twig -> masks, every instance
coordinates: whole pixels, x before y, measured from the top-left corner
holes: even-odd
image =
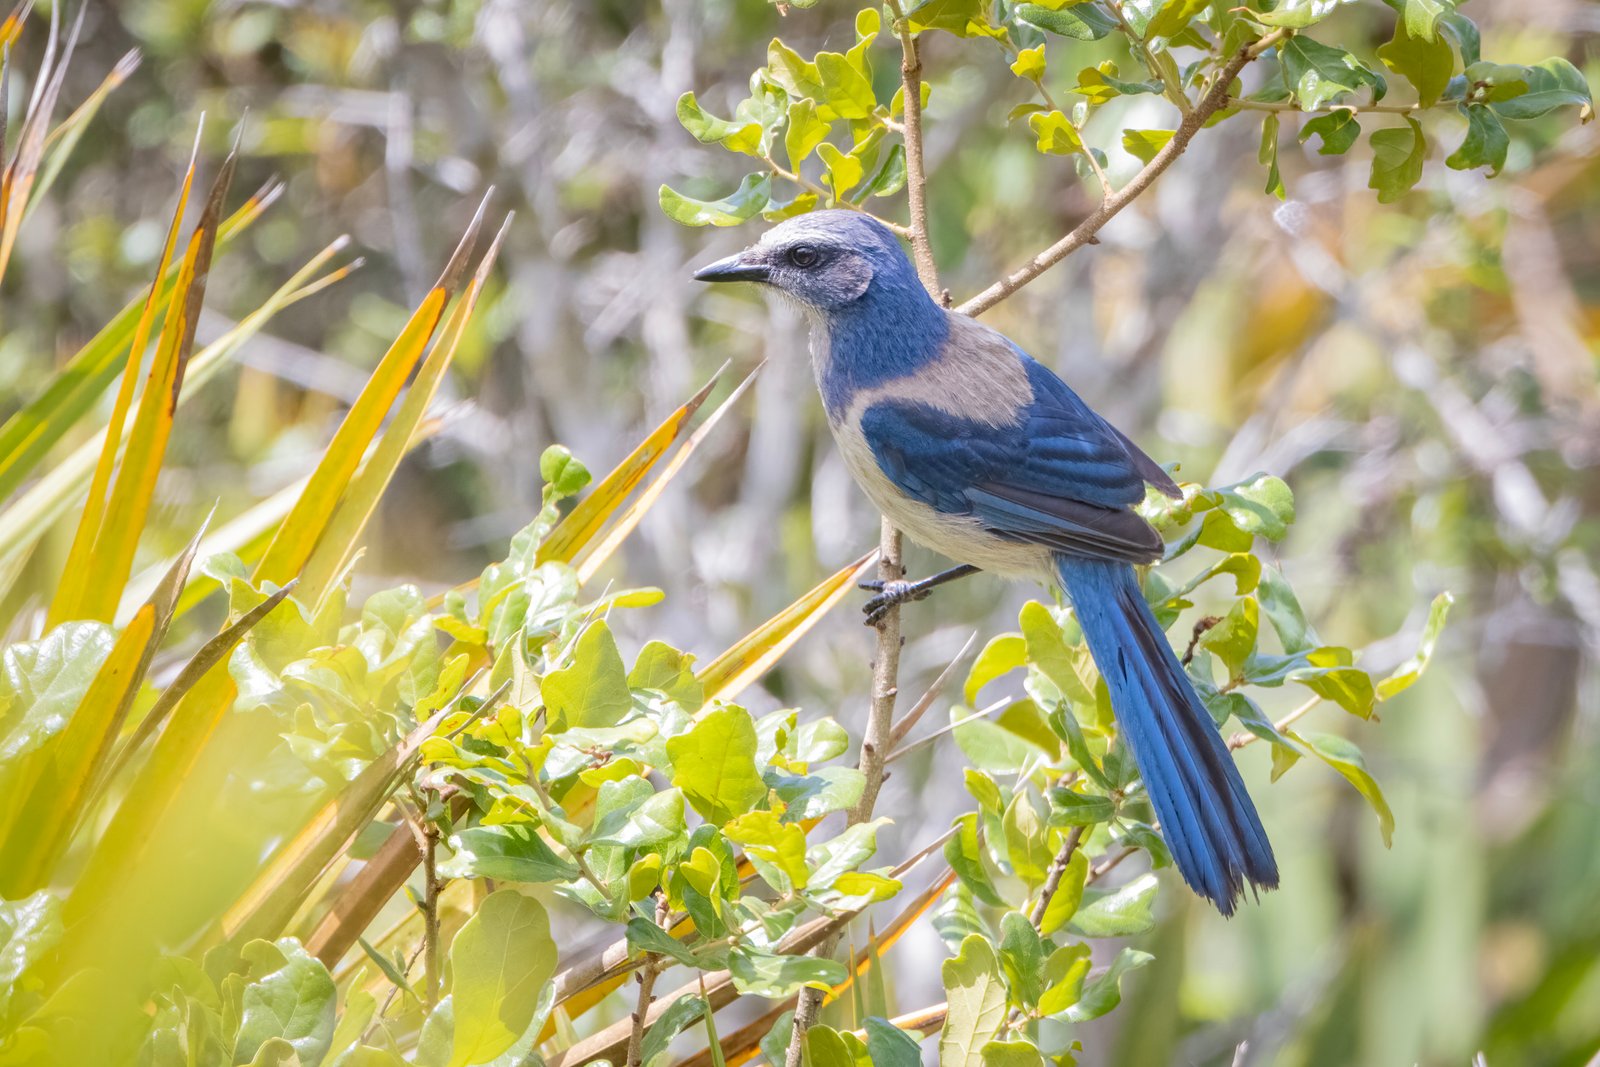
[[[1013,697],[1007,696],[965,717],[911,743],[895,749],[885,762],[892,763],[904,758],[913,752],[931,743],[938,738],[955,730],[965,724],[987,716],[1013,703]]]
[[[398,806],[414,836],[420,853],[423,872],[423,892],[419,907],[423,917],[423,956],[424,960],[426,1004],[430,1011],[438,1003],[441,981],[440,927],[438,910],[439,882],[436,865],[436,848],[439,837],[439,829],[427,816],[428,806],[423,798],[412,794],[418,810],[416,817],[402,804]]]
[[[1181,658],[1181,663],[1185,668],[1191,664],[1197,647],[1204,634],[1222,621],[1219,616],[1206,615],[1194,624],[1191,638]]]
[[[930,686],[914,706],[894,724],[891,733],[891,743],[897,747],[941,693],[956,669],[965,659],[976,639],[978,633],[974,632],[967,640],[957,654]],[[890,761],[896,757],[892,755]]]
[[[659,954],[647,953],[637,979],[639,986],[636,1008],[631,1017],[632,1026],[628,1042],[626,1057],[627,1067],[640,1067],[642,1060],[642,1042],[649,1009],[654,999],[653,990],[658,972]],[[665,927],[670,910],[666,896],[658,892],[656,899],[656,923],[658,927]]]
[[[1273,724],[1275,729],[1281,732],[1306,715],[1325,700],[1320,696],[1314,696]],[[1237,750],[1261,739],[1258,735],[1242,731],[1233,735],[1228,741],[1228,749]]]
[[[921,100],[922,70],[918,40],[911,30],[905,16],[902,0],[887,0],[894,18],[894,28],[902,46],[903,136],[907,159],[907,189],[913,259],[919,276],[928,292],[937,300],[939,296],[938,276],[930,245],[926,196],[926,176],[923,153]]]
[[[1041,923],[1051,901],[1058,890],[1065,871],[1078,848],[1084,833],[1084,827],[1080,825],[1072,828],[1053,861],[1050,867],[1039,897],[1029,915],[1029,920],[1036,930],[1040,928]]]
[[[1172,137],[1124,187],[1105,199],[1094,212],[1064,237],[1035,256],[1027,263],[959,306],[956,310],[967,315],[978,315],[1004,300],[1082,246],[1093,242],[1099,230],[1152,184],[1188,146],[1207,120],[1227,104],[1231,82],[1248,63],[1287,36],[1286,30],[1278,29],[1241,48],[1221,70],[1199,102],[1182,120]]]

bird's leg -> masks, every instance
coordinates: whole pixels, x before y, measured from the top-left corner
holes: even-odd
[[[935,587],[978,572],[979,568],[972,565],[961,565],[917,581],[898,580],[894,581],[871,580],[858,583],[858,587],[878,593],[863,606],[866,625],[876,626],[886,612],[897,605],[926,598]]]

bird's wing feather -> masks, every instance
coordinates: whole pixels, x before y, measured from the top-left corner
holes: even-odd
[[[1002,427],[961,417],[923,403],[881,398],[861,413],[860,428],[881,469],[901,491],[943,513],[971,517],[996,534],[1080,557],[1142,562],[1160,558],[1163,542],[1130,507],[1143,499],[1146,480],[1165,490],[1172,480],[1048,371],[1028,360],[1034,396],[1013,426]]]

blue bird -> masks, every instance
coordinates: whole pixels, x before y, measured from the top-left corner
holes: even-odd
[[[1163,540],[1134,510],[1150,485],[1173,497],[1180,491],[1168,473],[1081,400],[1062,380],[998,332],[931,300],[893,232],[861,212],[833,209],[800,216],[774,227],[752,248],[703,268],[693,276],[701,281],[763,283],[798,304],[809,317],[814,371],[829,422],[846,465],[873,503],[910,538],[963,564],[924,581],[887,583],[868,608],[874,617],[895,603],[923,597],[935,584],[979,570],[1059,584],[1070,599],[1182,878],[1228,916],[1246,888],[1274,889],[1279,878],[1271,847],[1229,751],[1142,595],[1136,567],[1161,558]]]

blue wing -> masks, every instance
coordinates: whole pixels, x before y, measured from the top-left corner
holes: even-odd
[[[861,415],[860,427],[881,468],[901,491],[943,513],[977,518],[990,531],[1013,540],[1039,544],[1072,556],[1132,562],[1151,562],[1162,555],[1162,539],[1130,507],[1144,498],[1146,481],[1175,496],[1178,490],[1169,475],[1090,408],[1052,372],[1019,352],[1033,389],[1033,400],[1017,426],[999,429],[918,403],[883,399]]]

